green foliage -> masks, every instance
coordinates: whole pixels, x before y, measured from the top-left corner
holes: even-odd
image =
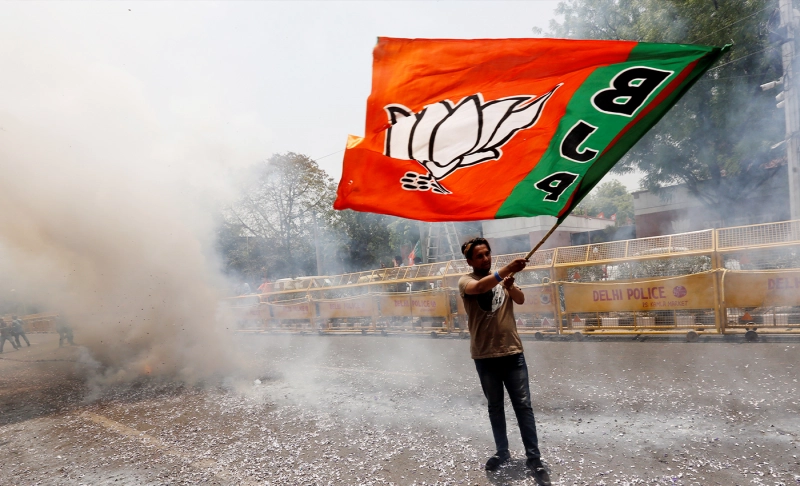
[[[392,248],[397,249],[396,254],[400,254],[400,248],[413,246],[416,242],[420,240],[420,222],[403,218],[395,218],[388,224],[392,235],[391,244]]]
[[[323,221],[331,219],[332,203],[335,193],[333,182],[315,161],[304,155],[289,152],[284,154],[275,154],[266,161],[253,167],[247,175],[241,189],[241,197],[228,211],[223,235],[219,238],[228,250],[228,269],[237,271],[251,278],[266,273],[272,279],[316,274],[316,263],[314,241],[314,218],[316,213]]]
[[[621,226],[633,220],[634,215],[633,204],[633,197],[622,183],[616,180],[610,180],[599,185],[591,192],[581,202],[576,209],[576,214],[582,214],[592,216],[598,216],[601,212],[607,219],[616,213],[616,225]]]
[[[336,193],[334,183],[315,161],[303,154],[290,153],[272,155],[267,161],[252,168],[244,176],[240,189],[241,195],[237,202],[228,209],[219,230],[218,245],[228,272],[242,276],[252,283],[258,283],[265,274],[273,281],[280,278],[322,274],[333,274],[378,268],[383,264],[391,267],[392,256],[399,252],[400,247],[420,237],[417,222],[376,214],[351,211],[334,211],[331,206]],[[320,248],[322,267],[318,273],[316,261],[316,245]]]
[[[218,249],[223,258],[223,265],[227,273],[244,276],[246,280],[255,283],[265,274],[271,274],[265,267],[269,247],[263,239],[247,234],[240,225],[225,220],[219,227],[217,242]]]
[[[349,210],[337,212],[334,218],[333,229],[339,237],[337,243],[337,258],[341,266],[341,271],[350,272],[379,268],[382,263],[387,266],[391,266],[393,235],[390,226],[391,217],[378,214],[360,212]]]
[[[733,42],[733,47],[634,148],[614,169],[618,172],[641,170],[644,174],[643,187],[657,192],[666,186],[682,183],[724,221],[731,216],[743,196],[754,192],[776,172],[778,166],[785,162],[784,148],[770,149],[784,138],[783,110],[775,108],[775,91],[763,92],[758,85],[780,78],[782,72],[779,43],[770,44],[770,35],[774,38],[779,25],[776,0],[713,1],[709,0],[567,0],[559,4],[556,12],[563,19],[551,22],[549,36],[595,39],[620,39],[650,42],[670,42],[721,45]]]

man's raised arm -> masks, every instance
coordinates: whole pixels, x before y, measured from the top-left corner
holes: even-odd
[[[512,261],[507,265],[499,269],[495,272],[487,275],[479,280],[470,281],[465,288],[465,293],[471,295],[475,295],[484,293],[490,290],[510,275],[518,272],[524,269],[528,261],[527,259],[519,258]],[[498,279],[498,274],[500,278]]]

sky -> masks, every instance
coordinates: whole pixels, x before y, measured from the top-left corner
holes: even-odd
[[[169,2],[0,2],[0,276],[0,301],[32,303],[71,319],[93,359],[103,364],[97,380],[111,382],[144,372],[169,373],[191,380],[233,365],[217,322],[216,298],[242,282],[220,271],[225,267],[218,250],[219,215],[238,195],[237,175],[274,153],[292,151],[314,157],[335,180],[340,176],[342,155],[348,134],[362,135],[371,79],[371,52],[378,36],[454,38],[530,37],[534,27],[546,28],[557,2],[319,2],[175,3]]]
[[[25,2],[0,4],[0,55],[14,53],[5,83],[34,86],[49,83],[49,92],[60,92],[60,96],[46,101],[57,111],[74,91],[89,92],[123,84],[133,104],[170,137],[169,147],[191,146],[214,154],[232,170],[266,159],[273,153],[290,151],[310,155],[337,181],[340,175],[343,151],[348,134],[363,135],[366,100],[370,91],[372,49],[378,36],[438,38],[493,38],[532,37],[535,26],[546,30],[559,1],[402,2],[299,2]],[[10,100],[0,95],[0,102],[23,118],[25,110],[22,99]],[[636,178],[626,177],[622,182],[636,190]]]

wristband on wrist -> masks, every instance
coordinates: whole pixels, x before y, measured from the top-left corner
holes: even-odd
[[[503,280],[498,271],[495,271],[494,274],[495,279],[499,282],[501,282]]]

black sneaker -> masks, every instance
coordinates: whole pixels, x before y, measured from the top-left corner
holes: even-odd
[[[489,458],[485,464],[485,468],[487,471],[491,471],[495,470],[502,464],[510,459],[510,453],[502,454],[497,453]]]
[[[539,459],[529,459],[527,462],[527,466],[531,471],[536,483],[541,486],[551,486],[551,481],[548,473]]]

